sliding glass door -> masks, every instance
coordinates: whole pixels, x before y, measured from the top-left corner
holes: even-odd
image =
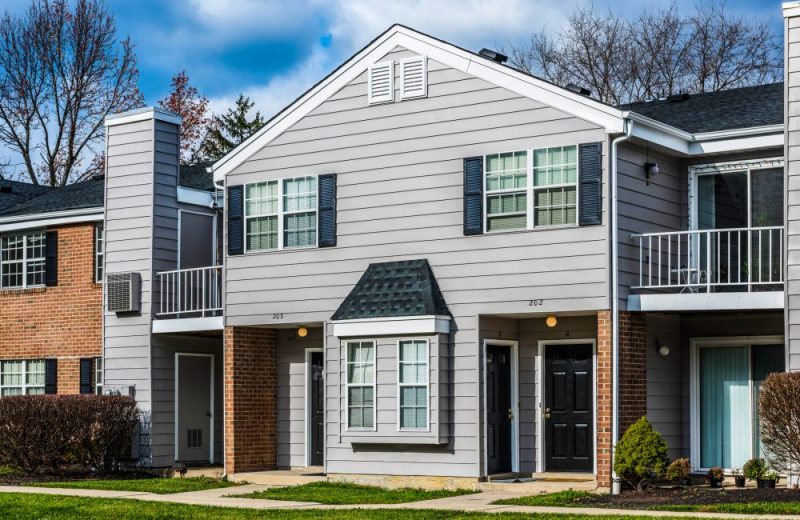
[[[728,343],[697,343],[695,359],[697,364],[695,371],[696,382],[694,394],[698,437],[696,444],[699,450],[699,458],[693,462],[701,468],[721,467],[728,469],[741,468],[748,459],[762,453],[759,435],[758,408],[758,395],[761,385],[769,373],[784,371],[784,345],[775,344],[732,341]]]

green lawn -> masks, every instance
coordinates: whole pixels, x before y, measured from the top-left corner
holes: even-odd
[[[700,505],[679,505],[657,506],[649,508],[653,510],[681,512],[702,512],[725,513],[748,514],[783,515],[796,515],[800,514],[800,502],[779,502],[757,502],[726,504]]]
[[[578,507],[585,506],[585,499],[595,496],[593,493],[582,491],[566,490],[549,493],[543,493],[538,495],[526,496],[516,498],[497,500],[493,504],[527,506],[566,507]]]
[[[67,519],[88,520],[127,520],[176,519],[210,520],[221,518],[228,520],[268,519],[273,520],[351,520],[355,518],[372,520],[527,520],[583,520],[587,518],[579,515],[559,514],[538,515],[501,513],[467,513],[432,510],[401,510],[393,509],[371,510],[316,510],[312,509],[294,510],[285,509],[266,511],[262,510],[197,506],[159,502],[147,502],[136,500],[87,498],[15,493],[0,493],[0,518],[12,518],[16,520],[63,520]],[[610,520],[615,517],[607,516],[592,516],[590,520]],[[652,518],[630,516],[625,520],[652,520]]]
[[[420,501],[476,493],[472,490],[426,490],[409,488],[391,489],[346,483],[316,482],[297,486],[277,488],[270,488],[266,490],[238,496],[252,498],[304,502],[315,502],[325,504],[395,504]]]
[[[10,475],[16,473],[16,471],[12,468],[5,466],[0,466],[0,476],[5,476]]]
[[[156,478],[89,480],[35,483],[29,485],[39,487],[89,489],[123,491],[146,492],[158,494],[169,494],[230,487],[241,484],[207,477],[192,477],[190,478]]]

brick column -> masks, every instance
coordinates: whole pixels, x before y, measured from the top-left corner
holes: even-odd
[[[647,342],[646,319],[644,313],[637,312],[619,311],[619,355],[620,359],[619,388],[619,435],[624,434],[628,427],[647,413],[647,387],[646,376]]]
[[[277,465],[277,337],[274,330],[258,328],[225,327],[224,335],[225,454],[225,470],[227,474],[274,469]]]
[[[611,344],[611,312],[607,310],[597,312],[597,364],[596,383],[597,389],[596,406],[597,410],[596,425],[597,449],[597,473],[596,478],[598,486],[607,488],[611,487],[612,431],[612,367]]]

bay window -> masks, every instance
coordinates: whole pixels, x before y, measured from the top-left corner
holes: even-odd
[[[32,233],[3,236],[0,240],[0,288],[5,289],[45,286],[45,231]]]
[[[424,430],[428,429],[429,391],[429,346],[427,340],[404,340],[398,342],[398,364],[399,430]]]
[[[375,341],[360,341],[346,343],[347,355],[347,428],[355,430],[373,430],[375,426]]]

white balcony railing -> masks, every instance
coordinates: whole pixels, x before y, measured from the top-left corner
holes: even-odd
[[[157,317],[162,318],[207,317],[222,315],[222,270],[221,266],[206,267],[168,271],[157,273],[160,299]]]
[[[632,289],[661,290],[684,292],[723,292],[783,290],[784,275],[783,258],[784,242],[782,226],[635,234],[631,238],[638,239],[639,255],[639,272],[638,283]]]

